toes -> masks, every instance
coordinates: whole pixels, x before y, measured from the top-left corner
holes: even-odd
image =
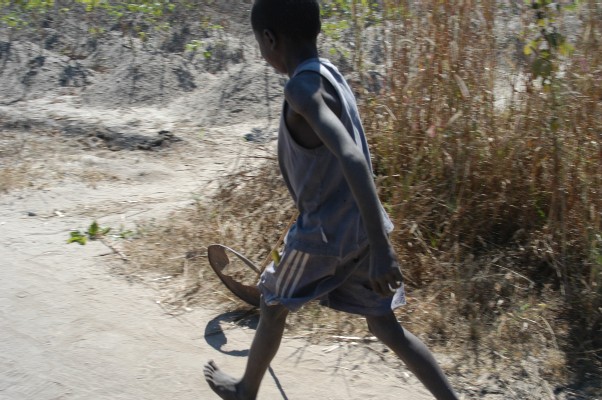
[[[214,382],[214,378],[216,371],[217,373],[218,368],[213,359],[206,364],[205,365],[203,370],[205,378],[207,381]]]
[[[209,361],[209,362],[205,364],[204,369],[206,371],[214,371],[218,370],[218,368],[214,361],[212,360]]]

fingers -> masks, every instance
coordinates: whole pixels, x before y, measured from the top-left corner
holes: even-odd
[[[388,285],[389,290],[394,293],[401,287],[402,283],[401,281],[396,281],[394,285],[393,286],[390,282]]]
[[[402,286],[403,280],[403,276],[399,268],[393,268],[392,271],[385,275],[375,279],[372,282],[372,286],[374,291],[385,298],[389,296]]]
[[[373,247],[370,254],[370,269],[369,274],[372,287],[375,292],[381,296],[388,297],[392,295],[402,284],[403,280],[403,276],[395,255],[391,247],[377,249]]]
[[[396,292],[402,285],[403,280],[394,280],[390,281],[380,282],[377,281],[373,282],[372,286],[374,291],[378,294],[384,297],[387,297]]]

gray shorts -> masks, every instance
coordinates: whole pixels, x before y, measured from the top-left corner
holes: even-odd
[[[336,257],[315,255],[286,247],[277,266],[272,262],[261,275],[258,285],[267,305],[281,304],[292,311],[296,311],[305,304],[313,300],[319,300],[320,304],[337,310],[362,315],[379,316],[388,314],[391,310],[392,297],[382,297],[372,290],[369,280],[369,248],[366,246],[342,258]]]

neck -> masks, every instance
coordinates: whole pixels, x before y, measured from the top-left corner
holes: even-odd
[[[317,47],[315,43],[298,43],[289,42],[287,45],[288,55],[285,60],[286,65],[287,69],[287,73],[290,78],[296,69],[298,65],[307,60],[313,58],[319,58],[319,53]]]

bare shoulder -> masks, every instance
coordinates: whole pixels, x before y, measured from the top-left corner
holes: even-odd
[[[309,107],[313,104],[314,106],[321,96],[323,88],[322,87],[322,78],[319,73],[311,71],[305,71],[290,79],[286,85],[284,90],[284,94],[287,102],[295,109],[302,109]]]
[[[326,106],[332,110],[336,115],[340,115],[340,103],[338,95],[334,87],[323,77],[318,72],[312,71],[304,71],[292,78],[285,87],[284,92],[286,101],[290,104],[292,108],[298,112],[303,113],[312,109]]]
[[[293,138],[301,145],[307,148],[316,148],[323,144],[324,126],[330,126],[335,121],[339,122],[342,105],[334,87],[319,73],[312,71],[304,71],[291,79],[285,87],[285,98],[288,105],[285,115],[286,123]]]

